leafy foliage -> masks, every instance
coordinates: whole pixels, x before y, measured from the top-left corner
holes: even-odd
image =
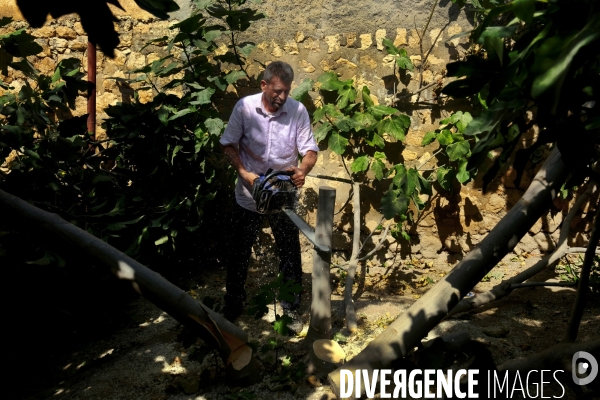
[[[378,182],[392,177],[390,186],[382,200],[382,208],[385,217],[389,219],[398,216],[402,219],[406,219],[410,200],[421,210],[425,205],[417,195],[431,193],[431,185],[413,168],[407,169],[403,164],[391,165],[385,152],[386,144],[404,140],[410,124],[409,116],[399,114],[398,110],[392,107],[376,104],[370,96],[370,91],[365,85],[359,94],[351,80],[341,81],[334,72],[328,72],[318,77],[318,87],[321,91],[337,93],[337,97],[334,103],[325,103],[313,113],[314,122],[321,124],[314,130],[317,142],[327,141],[329,149],[342,156],[348,153],[354,153],[354,160],[350,167],[353,180],[365,179],[365,173],[371,171]]]
[[[251,305],[248,310],[248,315],[252,315],[258,320],[268,313],[268,305],[272,304],[275,305],[277,301],[284,301],[293,302],[295,299],[295,294],[300,292],[302,289],[301,285],[285,279],[281,272],[275,280],[262,286],[256,295],[252,300]],[[277,334],[284,335],[288,334],[288,324],[293,321],[289,316],[276,314],[273,329]]]
[[[465,184],[471,180],[472,176],[471,172],[467,170],[468,160],[471,154],[469,138],[465,138],[464,132],[472,119],[471,113],[459,111],[440,122],[441,126],[434,131],[426,133],[422,141],[422,145],[425,146],[435,141],[439,143],[439,149],[436,153],[436,155],[443,151],[443,157],[447,158],[447,163],[443,165],[436,170],[436,179],[440,186],[447,191],[451,191],[455,180],[461,184]]]
[[[252,44],[230,44],[226,54],[215,55],[215,50],[241,28],[247,29],[248,22],[262,17],[251,9],[239,9],[246,1],[236,1],[235,6],[219,1],[196,1],[198,9],[191,17],[172,26],[173,36],[154,39],[148,44],[164,57],[130,73],[134,78],[118,82],[123,87],[135,87],[133,100],[107,107],[108,119],[103,123],[108,139],[95,141],[86,133],[85,116],[68,119],[76,99],[87,87],[77,59],[64,59],[51,77],[40,75],[25,57],[42,50],[24,30],[0,36],[0,70],[15,69],[29,78],[17,84],[0,83],[4,91],[0,105],[0,156],[9,158],[8,171],[1,174],[4,188],[62,216],[134,256],[142,254],[149,258],[156,254],[170,257],[176,250],[180,259],[195,251],[195,243],[203,217],[203,210],[221,188],[228,188],[234,182],[218,152],[218,139],[225,125],[213,103],[216,98],[223,97],[228,85],[236,83],[246,73],[232,67],[231,61],[243,65],[243,54]],[[153,90],[153,99],[141,102],[139,92]],[[1,23],[5,25],[11,20],[4,18]],[[229,72],[223,74],[225,64]]]
[[[503,151],[483,178],[484,186],[488,184],[508,158],[524,132],[534,124],[538,125],[541,131],[535,144],[517,154],[514,166],[521,171],[535,150],[544,144],[556,142],[564,160],[572,169],[575,184],[587,176],[594,175],[591,166],[598,158],[600,119],[598,96],[600,92],[600,11],[593,0],[535,2],[531,0],[517,0],[505,3],[488,2],[482,10],[482,21],[471,33],[471,41],[481,49],[464,60],[448,65],[448,75],[461,78],[447,85],[442,91],[454,97],[470,96],[482,110],[465,131],[465,135],[473,137],[476,141],[467,170],[474,171],[492,149],[501,147]],[[527,111],[533,111],[534,119],[529,121]]]

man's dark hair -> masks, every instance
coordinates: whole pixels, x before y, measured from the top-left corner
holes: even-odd
[[[266,68],[263,75],[263,80],[269,84],[273,76],[279,78],[283,83],[287,84],[291,84],[294,78],[294,72],[292,68],[288,63],[280,61],[276,61],[270,63]]]

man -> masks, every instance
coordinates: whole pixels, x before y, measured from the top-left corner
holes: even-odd
[[[222,151],[237,171],[238,179],[235,191],[236,202],[232,226],[233,244],[227,274],[224,316],[233,322],[242,312],[246,298],[245,285],[251,249],[256,239],[264,215],[256,213],[256,205],[250,193],[255,180],[270,169],[293,171],[292,182],[299,189],[305,184],[305,178],[316,162],[318,149],[311,129],[310,120],[305,107],[298,101],[288,98],[294,76],[293,70],[289,64],[278,61],[269,64],[264,72],[260,93],[243,98],[236,104],[226,129],[220,141]],[[298,229],[281,213],[270,213],[268,218],[277,246],[280,263],[279,268],[286,280],[301,284],[302,272]],[[299,293],[293,303],[282,302],[282,307],[295,321],[289,328],[294,331],[302,328],[296,309],[300,306],[300,297]],[[298,154],[302,154],[302,162],[298,168]]]

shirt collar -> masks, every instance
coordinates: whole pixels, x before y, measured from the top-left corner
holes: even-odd
[[[271,114],[270,115],[264,107],[262,100],[262,92],[258,97],[258,107],[256,107],[256,111],[266,117],[270,117],[274,118],[288,112],[289,98],[287,100],[282,107],[279,108],[275,113]]]

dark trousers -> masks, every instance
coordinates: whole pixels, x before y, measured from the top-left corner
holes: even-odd
[[[274,236],[280,261],[279,270],[286,280],[302,284],[301,252],[300,254],[299,231],[284,213],[273,213],[265,215],[244,209],[236,203],[234,207],[231,226],[233,230],[227,273],[225,302],[227,306],[236,308],[241,307],[246,298],[245,284],[247,277],[248,267],[252,246],[256,240],[263,218],[267,217]],[[281,306],[286,309],[293,309],[298,307],[300,302],[300,294],[296,294],[296,300],[292,303],[282,301]]]

